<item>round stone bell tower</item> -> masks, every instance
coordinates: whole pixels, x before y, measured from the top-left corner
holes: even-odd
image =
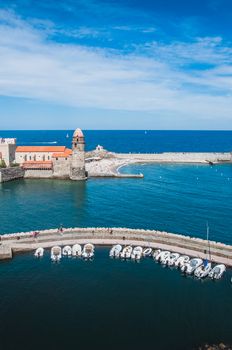
[[[73,135],[72,144],[72,153],[70,171],[70,179],[75,180],[86,180],[87,177],[85,167],[85,142],[83,133],[81,129],[76,129]]]

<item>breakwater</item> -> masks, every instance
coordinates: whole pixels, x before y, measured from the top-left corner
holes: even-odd
[[[16,253],[31,251],[39,247],[50,248],[54,245],[71,245],[77,243],[84,244],[82,243],[91,242],[97,245],[109,245],[118,243],[125,244],[138,245],[164,249],[182,254],[186,254],[190,256],[196,256],[202,258],[210,258],[211,261],[217,263],[223,263],[228,266],[232,266],[232,246],[218,242],[210,241],[192,237],[160,231],[152,230],[121,228],[66,228],[61,233],[58,229],[53,229],[40,231],[22,232],[10,234],[1,234],[0,256],[0,260],[10,258]],[[210,257],[209,254],[209,247],[210,249]]]
[[[183,163],[215,163],[232,162],[232,154],[229,152],[165,152],[163,153],[130,153],[132,154],[117,153],[115,154],[116,158],[120,159],[124,159],[137,162],[160,162]]]
[[[125,166],[132,164],[140,163],[144,164],[155,163],[171,163],[175,164],[179,163],[188,164],[209,164],[232,163],[232,156],[230,152],[207,152],[209,153],[201,152],[177,152],[155,153],[113,153],[105,150],[103,151],[98,151],[90,152],[86,153],[87,159],[92,159],[91,162],[87,161],[86,164],[86,168],[89,177],[120,177],[119,169]],[[124,177],[144,177],[140,174],[135,175],[125,174]]]

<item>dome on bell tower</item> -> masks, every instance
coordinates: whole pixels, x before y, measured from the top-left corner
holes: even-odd
[[[79,128],[77,128],[74,132],[73,137],[82,138],[84,137],[82,130]]]

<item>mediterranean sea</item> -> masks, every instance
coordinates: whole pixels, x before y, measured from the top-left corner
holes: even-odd
[[[94,260],[88,263],[80,259],[62,259],[59,264],[51,264],[48,250],[42,260],[35,260],[32,253],[16,256],[12,261],[0,263],[0,344],[2,349],[49,348],[53,349],[74,348],[143,348],[148,347],[156,349],[193,349],[204,343],[232,343],[232,296],[231,271],[227,271],[225,277],[218,282],[198,281],[191,277],[186,279],[175,269],[163,268],[151,259],[145,259],[138,263],[113,260],[108,257],[109,248],[97,248]],[[90,179],[85,182],[77,182],[57,180],[21,180],[0,184],[0,232],[5,233],[58,227],[61,223],[65,227],[88,226],[149,228],[206,238],[206,221],[210,229],[210,239],[232,244],[232,165],[208,165],[164,164],[146,165],[141,164],[122,168],[122,172],[143,172],[144,179]],[[110,150],[118,152],[202,152],[212,151],[227,152],[232,150],[232,132],[211,131],[85,131],[87,149],[93,149],[99,144]],[[72,131],[1,131],[0,137],[16,137],[19,145],[32,145],[53,144],[71,146]]]

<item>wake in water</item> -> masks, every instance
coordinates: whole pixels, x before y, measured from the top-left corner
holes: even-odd
[[[47,142],[26,142],[22,143],[25,145],[26,144],[32,145],[31,144],[39,145],[37,144],[56,144],[59,142],[55,141],[51,141]]]

